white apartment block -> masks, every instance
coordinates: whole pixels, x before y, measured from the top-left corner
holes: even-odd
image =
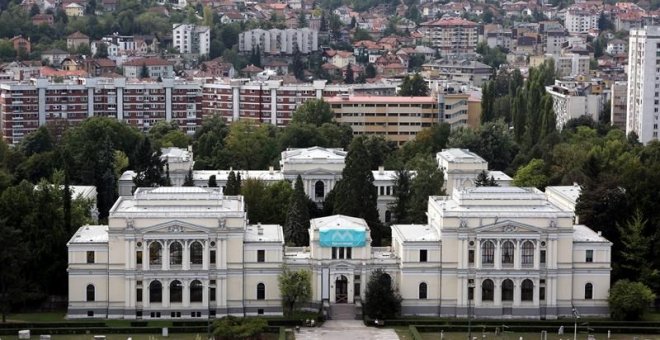
[[[571,119],[578,118],[582,116],[588,116],[597,122],[603,106],[603,97],[599,94],[592,94],[590,90],[590,85],[574,82],[565,82],[556,80],[554,85],[546,87],[546,92],[552,96],[553,102],[553,109],[555,113],[557,129],[561,130],[566,123]]]
[[[582,75],[588,75],[590,68],[590,57],[585,55],[581,55],[574,53],[564,54],[563,55],[553,54],[551,56],[555,63],[555,68],[556,72],[559,77],[574,77]]]
[[[268,54],[272,55],[285,54],[292,55],[297,48],[300,53],[307,54],[318,51],[318,31],[307,28],[299,28],[297,29],[269,29],[271,30],[255,29],[240,33],[239,38],[239,52],[246,53],[250,53],[258,47],[263,54]]]
[[[391,283],[402,296],[402,315],[457,317],[551,319],[571,316],[573,306],[584,316],[608,316],[607,296],[610,287],[611,243],[585,225],[575,225],[572,208],[554,204],[548,195],[534,188],[500,187],[456,187],[449,195],[429,198],[427,223],[415,225],[393,225],[391,229],[392,243],[390,247],[372,247],[369,226],[361,219],[339,214],[310,220],[308,247],[286,247],[281,225],[249,224],[243,196],[224,196],[222,188],[164,187],[137,189],[134,194],[120,197],[111,209],[107,225],[81,227],[68,243],[69,257],[69,295],[68,318],[162,319],[202,319],[233,315],[281,315],[282,303],[277,281],[282,265],[311,271],[312,296],[309,307],[330,311],[334,308],[351,309],[358,314],[356,301],[365,299],[364,285],[374,270],[382,268],[390,277]],[[286,155],[301,159],[288,165],[293,174],[336,174],[345,154],[312,147]],[[311,195],[324,187],[313,184]]]
[[[598,22],[601,12],[593,9],[570,8],[566,11],[565,18],[565,26],[569,33],[585,33],[592,29],[598,29]]]
[[[192,24],[173,24],[173,47],[178,50],[181,54],[198,55],[196,56],[208,55],[210,50],[210,28],[207,26],[200,26]]]
[[[639,141],[645,144],[652,140],[658,140],[658,120],[660,108],[660,51],[660,26],[648,26],[643,29],[634,29],[630,31],[628,71],[628,85],[626,130],[627,134],[634,132],[638,135]]]

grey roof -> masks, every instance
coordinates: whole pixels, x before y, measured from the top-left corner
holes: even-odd
[[[400,236],[401,240],[405,242],[412,241],[412,242],[429,241],[439,241],[440,239],[438,234],[436,230],[428,225],[414,224],[408,225],[391,225],[392,232]]]
[[[108,243],[108,225],[86,225],[79,228],[70,240],[68,244],[98,243]]]
[[[599,233],[601,232],[596,232],[588,227],[584,225],[574,225],[573,228],[574,229],[573,236],[573,241],[576,242],[610,242]]]

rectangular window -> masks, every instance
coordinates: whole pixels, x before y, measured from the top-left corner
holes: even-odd
[[[332,247],[332,257],[330,258],[334,259],[337,259],[337,249],[336,247]]]
[[[215,250],[211,250],[210,253],[210,262],[211,264],[215,264],[216,262],[216,252]]]
[[[474,287],[468,287],[468,298],[469,300],[473,300],[474,298]]]
[[[419,251],[419,261],[422,262],[427,262],[427,250],[424,249]]]
[[[474,264],[474,260],[475,252],[474,250],[469,250],[468,253],[468,263],[470,264]]]
[[[257,250],[257,262],[265,262],[265,250]]]
[[[542,287],[544,286],[540,287],[539,288],[539,299],[542,301],[546,300],[545,299],[545,291],[546,287]]]
[[[343,247],[338,247],[339,251],[338,258],[340,259],[344,259],[344,252],[345,248]]]
[[[593,262],[593,250],[586,250],[586,259],[585,259],[587,263],[589,263]]]
[[[546,250],[541,250],[540,253],[540,262],[541,264],[545,264],[546,262]]]
[[[86,260],[88,264],[96,263],[95,262],[95,252],[93,251],[87,251],[86,254]]]
[[[136,301],[138,302],[142,302],[142,298],[143,292],[142,288],[137,288],[136,293]]]
[[[216,300],[216,288],[214,287],[210,287],[209,290],[209,298],[211,302],[217,301]]]
[[[138,265],[142,265],[142,251],[136,251],[136,262]]]
[[[352,248],[348,247],[350,248],[346,248],[346,257],[347,259],[351,259],[352,257]]]

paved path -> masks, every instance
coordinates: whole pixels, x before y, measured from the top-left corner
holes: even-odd
[[[300,332],[295,334],[296,340],[319,340],[317,339],[328,340],[400,340],[393,329],[368,327],[364,325],[362,321],[356,320],[330,320],[325,322],[322,327],[310,328],[301,328]]]

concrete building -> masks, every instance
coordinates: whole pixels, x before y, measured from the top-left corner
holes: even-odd
[[[64,6],[64,10],[67,17],[79,17],[84,15],[84,8],[82,5],[75,3],[69,3],[68,5]]]
[[[128,78],[144,78],[143,71],[146,67],[148,78],[174,78],[174,73],[173,64],[166,60],[159,58],[139,58],[124,63],[123,66],[124,72],[124,76]]]
[[[465,188],[443,197],[429,197],[427,223],[420,225],[392,225],[392,247],[372,247],[369,227],[364,220],[348,216],[336,215],[310,220],[310,247],[286,247],[281,225],[248,224],[243,196],[225,196],[220,188],[163,187],[137,189],[134,195],[120,197],[110,211],[108,225],[82,226],[69,241],[69,297],[68,318],[163,319],[202,319],[233,315],[279,315],[283,311],[277,280],[282,265],[311,271],[312,298],[309,307],[330,311],[337,307],[347,307],[357,313],[358,300],[364,300],[364,285],[374,270],[382,269],[390,276],[392,285],[402,295],[402,315],[457,317],[551,319],[571,316],[573,306],[584,316],[608,316],[607,296],[610,285],[610,265],[611,243],[586,226],[573,224],[574,213],[552,204],[542,192],[534,188],[495,187]]]
[[[199,56],[208,56],[210,49],[210,28],[207,26],[200,26],[192,24],[173,24],[173,28],[172,32],[173,36],[173,47],[179,51],[179,53],[183,54]]]
[[[643,29],[634,29],[630,31],[628,62],[628,83],[626,133],[634,132],[639,136],[639,141],[645,144],[652,140],[658,140],[658,121],[660,106],[660,80],[656,79],[660,69],[658,62],[659,58],[657,52],[660,47],[660,26],[648,26]]]
[[[610,121],[611,125],[619,128],[625,131],[626,129],[627,99],[628,92],[627,83],[624,81],[620,82],[614,82],[611,86],[611,112]]]
[[[415,138],[418,132],[440,122],[438,104],[438,99],[431,96],[424,97],[378,96],[351,96],[345,95],[325,99],[330,105],[335,114],[335,121],[345,123],[351,126],[354,135],[379,135],[396,142],[400,145]],[[465,95],[465,116],[467,116],[467,95]],[[455,113],[449,103],[450,111],[446,114],[450,116]]]
[[[602,12],[592,8],[582,8],[582,6],[575,5],[571,7],[566,11],[564,25],[569,33],[586,33],[593,29],[598,30],[598,21]]]
[[[250,53],[258,47],[261,53],[265,54],[274,55],[285,54],[290,55],[294,53],[296,49],[303,54],[307,54],[318,51],[318,31],[307,28],[299,28],[297,29],[273,29],[267,30],[259,29],[255,29],[243,32],[239,34],[239,52],[246,53]]]
[[[566,123],[571,119],[583,116],[588,116],[597,122],[603,106],[603,96],[600,94],[593,94],[591,91],[591,85],[587,83],[573,82],[568,82],[556,80],[554,85],[546,87],[546,92],[552,96],[553,102],[553,107],[556,117],[557,130],[561,130]]]
[[[77,31],[66,37],[68,38],[67,39],[67,48],[70,50],[75,50],[80,46],[88,46],[89,48],[90,41],[89,37],[86,35],[78,31]]]
[[[476,49],[479,37],[477,24],[467,20],[459,18],[444,18],[427,22],[420,24],[419,31],[422,33],[424,41],[429,43],[432,48],[437,48],[442,56],[461,54],[472,54],[476,53]]]
[[[480,87],[492,77],[493,72],[492,67],[478,61],[472,60],[441,59],[433,62],[423,64],[421,74],[426,78],[464,83],[472,85],[476,87]]]

